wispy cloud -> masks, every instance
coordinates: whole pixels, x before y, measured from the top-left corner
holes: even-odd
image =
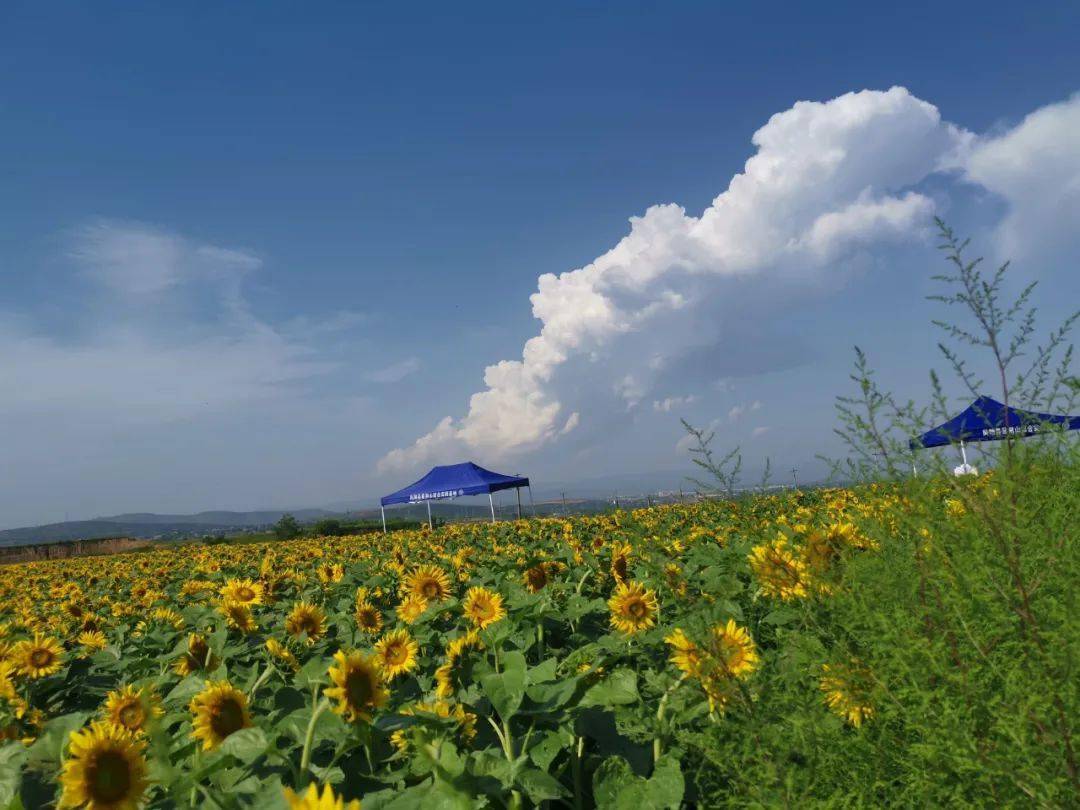
[[[730,409],[727,416],[730,423],[734,423],[740,420],[746,413],[757,411],[762,407],[761,401],[755,401],[748,405],[742,404],[737,404]]]
[[[72,231],[70,255],[85,276],[115,295],[130,298],[143,298],[160,295],[179,285],[202,282],[233,283],[241,274],[258,269],[262,264],[262,260],[250,251],[195,242],[160,228],[142,223],[99,220],[78,227]]]
[[[419,358],[411,357],[407,359],[364,375],[364,379],[370,382],[382,384],[396,383],[418,372],[422,366]]]
[[[91,284],[83,306],[90,312],[82,326],[60,337],[27,319],[0,318],[0,336],[5,346],[6,395],[0,403],[0,415],[31,411],[60,414],[65,419],[115,423],[175,420],[239,404],[290,396],[298,384],[335,368],[300,334],[276,327],[255,315],[241,289],[244,276],[259,269],[262,261],[249,251],[209,244],[141,223],[101,221],[73,230],[69,253],[77,274]]]
[[[661,400],[654,400],[653,405],[654,411],[668,413],[672,411],[695,403],[699,398],[695,395],[689,395],[685,396],[680,396],[668,397]]]

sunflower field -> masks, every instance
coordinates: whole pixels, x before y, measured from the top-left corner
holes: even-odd
[[[1013,487],[1000,475],[963,483],[944,479],[709,501],[591,517],[454,525],[437,530],[240,545],[183,545],[123,555],[18,564],[0,570],[0,807],[416,808],[529,807],[671,808],[689,806],[1008,804],[1066,805],[1078,797],[1073,737],[1077,713],[1075,591],[1078,482],[1075,464],[1041,464],[1040,486]]]

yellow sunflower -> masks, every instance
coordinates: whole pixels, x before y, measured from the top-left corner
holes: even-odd
[[[789,550],[786,539],[781,538],[772,542],[754,547],[749,556],[750,566],[764,593],[769,596],[777,597],[785,601],[807,596],[808,572],[805,563],[797,557]]]
[[[948,498],[944,502],[946,514],[952,518],[958,518],[966,514],[967,510],[963,502],[957,499]]]
[[[316,784],[309,784],[305,794],[299,795],[289,788],[284,788],[284,796],[291,810],[361,810],[361,803],[354,799],[347,802],[342,797],[336,796],[330,785],[324,785],[321,796]]]
[[[523,575],[524,583],[529,591],[533,593],[537,593],[545,588],[549,582],[549,574],[547,565],[541,563],[528,568]]]
[[[96,721],[88,728],[73,732],[69,738],[68,752],[59,779],[63,791],[58,804],[60,808],[84,807],[90,810],[136,810],[141,804],[148,785],[146,761],[143,752],[144,744],[124,728],[105,721]]]
[[[683,630],[677,628],[663,640],[671,647],[670,660],[677,668],[688,675],[694,676],[699,673],[702,659],[702,653],[698,645],[687,637]]]
[[[629,559],[632,552],[632,547],[626,543],[618,543],[613,547],[612,551],[611,572],[617,584],[623,584],[627,582],[629,574]]]
[[[396,610],[398,618],[407,624],[413,624],[428,608],[429,602],[423,598],[414,594],[410,594],[401,601]]]
[[[189,709],[193,716],[192,724],[193,728],[191,735],[195,740],[202,740],[204,750],[213,750],[219,747],[225,739],[233,733],[242,729],[251,727],[252,723],[245,694],[236,688],[227,680],[208,683],[205,689],[192,699]]]
[[[180,590],[181,595],[187,597],[200,597],[207,591],[215,589],[216,585],[213,581],[207,580],[192,579],[185,581]]]
[[[818,684],[829,709],[856,729],[874,716],[875,712],[872,700],[874,685],[872,674],[863,664],[853,660],[850,664],[844,665],[826,664],[822,666],[822,676]]]
[[[746,629],[737,625],[733,620],[729,619],[725,625],[717,625],[711,629],[706,648],[712,673],[742,679],[748,677],[758,666],[759,658],[754,641]]]
[[[188,651],[174,663],[174,671],[181,676],[186,676],[203,671],[210,672],[216,669],[220,662],[217,656],[212,653],[208,641],[204,636],[192,633],[188,639]]]
[[[700,684],[708,699],[710,713],[724,714],[727,706],[737,693],[737,684],[733,679],[721,676],[705,674],[700,674]]]
[[[104,711],[107,720],[135,734],[145,733],[149,725],[165,714],[157,694],[149,687],[137,688],[130,684],[108,694],[104,706]]]
[[[185,623],[184,618],[176,611],[170,608],[157,608],[152,611],[151,616],[154,620],[169,624],[174,630],[179,631],[183,630]]]
[[[284,663],[294,671],[299,668],[299,664],[295,656],[291,651],[275,638],[268,638],[265,645],[272,657]]]
[[[636,582],[630,582],[618,585],[608,604],[611,615],[610,622],[615,629],[627,635],[632,635],[652,627],[655,622],[655,616],[659,606],[655,592]]]
[[[332,709],[350,722],[364,721],[370,722],[372,711],[380,707],[387,701],[389,694],[382,684],[383,677],[377,656],[368,657],[357,651],[347,653],[339,650],[334,657],[336,664],[331,666],[328,672],[333,685],[325,690],[325,695],[337,703]]]
[[[237,602],[225,601],[219,606],[219,610],[225,618],[228,627],[238,630],[242,633],[247,634],[255,632],[258,628],[252,611],[248,604]]]
[[[87,652],[94,652],[103,649],[107,644],[106,636],[100,631],[87,631],[79,634],[77,641]]]
[[[461,668],[461,660],[466,652],[470,650],[483,650],[483,645],[476,630],[471,631],[449,642],[446,649],[446,661],[435,671],[436,687],[436,695],[440,698],[450,698],[457,692],[458,688],[464,686]]]
[[[507,614],[500,594],[482,587],[473,587],[468,592],[463,604],[463,612],[470,622],[479,629],[483,629],[503,619]]]
[[[419,646],[406,629],[399,629],[386,634],[375,645],[375,652],[381,669],[387,681],[392,680],[398,676],[417,669],[419,665]]]
[[[333,584],[341,581],[344,576],[344,567],[340,564],[325,564],[319,566],[317,570],[318,577],[323,584]]]
[[[399,713],[405,716],[433,716],[442,720],[453,720],[456,724],[454,732],[459,743],[466,744],[472,741],[476,733],[475,727],[477,716],[467,710],[459,703],[452,704],[443,700],[438,700],[433,703],[425,702],[418,702],[412,706],[401,709]],[[408,749],[409,743],[408,732],[402,728],[391,734],[391,741],[397,750],[403,752]]]
[[[379,632],[383,625],[383,619],[379,610],[366,599],[357,602],[355,613],[355,620],[358,628],[363,631],[373,635]]]
[[[33,639],[18,642],[12,650],[11,659],[15,664],[20,674],[31,679],[38,679],[56,673],[61,667],[63,662],[61,645],[55,638],[35,632]]]
[[[17,694],[13,678],[16,673],[12,664],[5,660],[0,660],[0,699],[14,702],[17,698]]]
[[[404,579],[404,588],[407,593],[418,597],[428,602],[442,600],[449,596],[451,584],[448,576],[442,569],[432,565],[426,565],[418,568]]]
[[[311,644],[323,636],[326,630],[326,615],[322,607],[302,601],[296,603],[286,618],[285,627],[287,633],[296,638],[306,635],[307,642]]]
[[[221,590],[222,601],[248,605],[257,605],[263,603],[264,595],[264,586],[259,582],[248,579],[229,579]]]

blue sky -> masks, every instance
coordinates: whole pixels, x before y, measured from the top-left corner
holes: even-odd
[[[1047,322],[1077,300],[1077,107],[1080,13],[1064,4],[911,4],[878,12],[858,3],[763,12],[714,4],[536,5],[324,5],[98,4],[8,3],[0,12],[0,333],[8,350],[0,402],[0,526],[127,511],[310,505],[375,498],[438,462],[467,458],[551,480],[687,467],[677,417],[715,424],[724,444],[741,444],[749,458],[813,470],[816,453],[832,451],[832,396],[844,388],[852,343],[871,351],[885,381],[913,397],[925,394],[926,368],[937,363],[924,297],[936,261],[925,223],[935,211],[957,222],[991,259],[1014,255],[1019,277],[1044,280]],[[707,239],[695,223],[758,151],[753,134],[803,99],[825,105],[778,121],[770,154],[789,170],[839,144],[876,164],[840,167],[792,191],[777,184],[735,200]],[[687,218],[647,218],[640,234],[651,246],[631,262],[554,282],[533,314],[539,277],[589,267],[630,233],[629,219],[665,202],[681,205]],[[486,385],[485,368],[521,358],[523,345],[545,328],[544,359]],[[829,101],[863,89],[883,92],[828,106]],[[849,124],[852,117],[881,117],[883,128]],[[470,395],[494,392],[474,408]]]

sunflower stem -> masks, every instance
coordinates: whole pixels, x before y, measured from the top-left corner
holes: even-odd
[[[515,758],[512,735],[510,727],[509,720],[503,718],[502,722],[504,749],[509,763],[513,764]]]
[[[662,725],[664,718],[666,707],[671,696],[683,683],[688,675],[684,674],[677,682],[667,689],[661,698],[656,714],[657,728],[656,736],[653,742],[653,752],[654,768],[662,755],[662,742],[663,732]]]
[[[265,670],[264,670],[248,692],[248,698],[252,700],[256,692],[266,681],[270,676],[274,670],[272,665],[268,664]]]
[[[583,806],[582,771],[582,759],[584,747],[584,737],[578,736],[576,742],[571,761],[574,789],[574,806],[575,810],[582,810]]]
[[[192,772],[193,778],[197,776],[200,759],[200,745],[196,742],[192,758]],[[189,806],[193,807],[197,807],[198,788],[198,784],[194,783],[191,788],[189,796]]]
[[[306,730],[300,765],[301,778],[307,780],[313,751],[313,744],[315,728],[319,717],[329,705],[326,699],[318,701],[318,688],[315,684],[312,689],[312,714]]]
[[[583,587],[586,580],[590,575],[591,571],[587,570],[580,580],[575,590],[576,594],[580,595]]]

